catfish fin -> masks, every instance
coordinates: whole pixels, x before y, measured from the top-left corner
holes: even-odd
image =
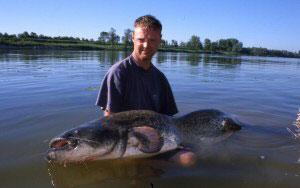
[[[139,150],[145,153],[155,153],[160,151],[164,143],[164,141],[159,132],[159,131],[151,127],[147,126],[142,126],[138,127],[134,127],[133,130],[133,134],[139,142],[138,147]]]

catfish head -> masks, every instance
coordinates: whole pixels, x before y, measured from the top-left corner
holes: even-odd
[[[66,132],[59,136],[52,139],[49,144],[49,149],[46,157],[48,161],[61,162],[77,162],[98,160],[124,158],[129,157],[140,158],[147,157],[159,154],[159,153],[169,151],[177,148],[177,143],[171,141],[163,137],[164,134],[152,127],[148,126],[140,126],[127,128],[125,127],[112,128],[112,127],[97,126],[93,125],[89,126],[78,127]]]

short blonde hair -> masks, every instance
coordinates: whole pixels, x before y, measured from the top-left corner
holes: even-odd
[[[151,15],[145,15],[143,16],[142,16],[136,19],[134,23],[134,27],[144,27],[148,29],[152,29],[162,31],[162,27],[161,23],[158,19]]]

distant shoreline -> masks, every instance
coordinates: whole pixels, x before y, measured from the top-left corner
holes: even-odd
[[[107,50],[128,51],[132,51],[133,49],[134,48],[130,47],[125,48],[124,45],[113,45],[115,46],[107,45],[100,45],[94,44],[90,45],[84,44],[73,44],[69,43],[59,44],[50,44],[52,45],[46,44],[46,45],[42,43],[36,44],[27,43],[17,44],[1,44],[0,42],[0,50],[22,50],[26,49],[31,50]],[[183,49],[177,48],[159,48],[158,51],[163,52],[176,52],[193,53],[197,53],[218,54],[225,54],[225,51],[224,53],[220,52],[209,52],[202,50]],[[241,55],[239,54],[235,53],[237,54],[235,55]]]
[[[66,36],[55,36],[57,37],[46,36],[42,34],[38,35],[37,33],[24,31],[23,33],[17,34],[0,33],[0,51],[11,49],[41,49],[45,50],[50,49],[56,50],[61,50],[65,49],[70,50],[109,50],[128,51],[132,51],[133,47],[132,35],[133,31],[129,29],[125,29],[123,37],[118,36],[115,29],[111,28],[110,32],[102,31],[97,40],[82,38],[77,38]],[[237,39],[234,38],[220,39],[216,41],[212,41],[206,37],[202,43],[200,37],[193,34],[187,42],[174,40],[169,41],[162,39],[158,50],[165,52],[181,52],[190,53],[213,54],[217,54],[238,56],[242,55],[251,56],[276,57],[300,58],[300,50],[297,52],[293,52],[285,50],[281,50],[269,49],[261,47],[243,47],[243,43]]]
[[[95,43],[46,43],[40,42],[24,41],[26,42],[16,43],[12,43],[0,42],[0,49],[1,51],[6,50],[78,50],[82,51],[101,50],[106,50],[127,51],[132,51],[132,46],[129,46],[125,47],[125,46],[121,44],[113,45],[103,45]],[[294,53],[291,57],[290,55],[285,56],[263,55],[256,55],[258,54],[253,55],[248,53],[239,52],[217,51],[212,52],[212,51],[199,50],[187,49],[178,48],[164,47],[165,48],[160,47],[158,51],[163,52],[176,52],[181,53],[179,52],[188,53],[213,54],[237,56],[245,55],[250,56],[275,57],[298,58],[300,58],[300,55],[295,55]],[[248,48],[244,48],[244,50],[246,49]]]

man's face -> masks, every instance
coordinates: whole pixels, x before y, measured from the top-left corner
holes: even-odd
[[[132,35],[132,39],[134,44],[134,52],[133,52],[136,58],[138,58],[139,61],[151,61],[152,58],[155,53],[157,52],[159,45],[161,41],[161,32],[158,30],[151,29],[147,29],[142,27],[136,27]]]

